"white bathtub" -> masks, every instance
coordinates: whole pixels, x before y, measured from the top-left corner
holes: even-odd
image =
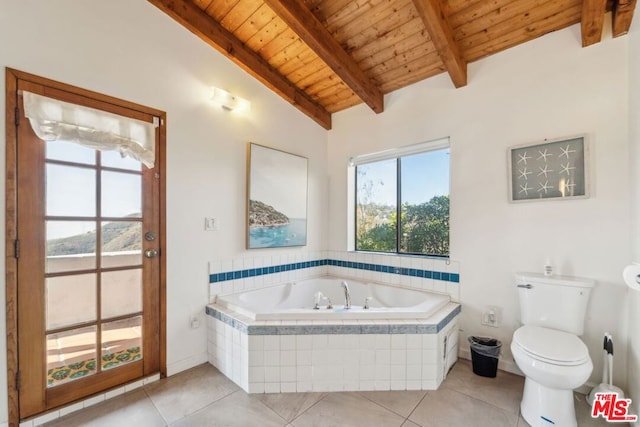
[[[371,283],[366,283],[331,277],[325,277],[294,282],[217,298],[216,304],[255,320],[312,320],[335,319],[427,319],[450,302],[450,297],[444,294]],[[328,310],[326,300],[320,303],[320,310],[313,309],[316,292],[321,292],[332,301],[333,308]],[[351,309],[345,309],[345,294],[340,284],[344,280],[348,283],[351,297]],[[371,297],[368,310],[363,308],[366,297]]]

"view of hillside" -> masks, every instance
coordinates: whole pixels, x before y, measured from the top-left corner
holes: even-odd
[[[249,213],[249,227],[265,227],[280,226],[289,224],[290,220],[288,217],[271,206],[256,200],[250,200]]]
[[[142,234],[141,222],[115,222],[107,223],[102,226],[102,248],[103,252],[108,252],[137,250],[141,250]],[[95,253],[96,247],[96,230],[88,233],[58,239],[54,239],[47,241],[47,256],[55,256],[88,253]]]

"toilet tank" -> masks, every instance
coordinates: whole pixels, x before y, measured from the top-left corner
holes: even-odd
[[[595,281],[588,279],[566,276],[546,276],[535,273],[519,273],[515,275],[519,297],[521,316],[521,323],[525,325],[533,325],[551,328],[568,332],[578,335],[582,335],[584,331],[584,320],[591,290],[595,285]]]

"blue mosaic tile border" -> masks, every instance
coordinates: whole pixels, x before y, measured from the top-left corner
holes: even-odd
[[[316,267],[327,265],[371,271],[423,278],[459,283],[460,279],[460,275],[456,273],[443,272],[410,268],[404,268],[392,266],[328,259],[286,264],[274,266],[232,271],[214,274],[211,274],[209,278],[210,283],[215,283],[283,272]]]
[[[436,334],[452,321],[461,311],[461,306],[457,305],[448,315],[437,324],[393,324],[391,319],[389,325],[380,324],[346,325],[248,325],[228,315],[209,306],[206,307],[206,314],[219,320],[227,324],[243,333],[250,335],[318,335],[343,334]]]

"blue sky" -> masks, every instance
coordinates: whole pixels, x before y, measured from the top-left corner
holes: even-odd
[[[449,194],[450,158],[450,149],[445,149],[423,153],[402,158],[402,200],[411,204],[418,204],[426,202],[435,196]],[[394,159],[358,166],[358,170],[366,172],[366,180],[370,179],[374,181],[372,200],[379,204],[396,205],[396,163]],[[360,181],[357,186],[361,188]]]
[[[96,216],[96,171],[93,169],[53,164],[48,164],[46,168],[46,214],[52,216]],[[141,192],[141,176],[137,175],[110,171],[102,171],[102,216],[122,217],[141,212],[142,207]],[[48,159],[60,160],[95,165],[95,150],[65,141],[48,141],[46,151]],[[83,234],[96,229],[96,221],[47,221],[47,240]],[[141,170],[140,162],[127,158],[122,158],[118,152],[102,152],[102,165],[132,170]]]

